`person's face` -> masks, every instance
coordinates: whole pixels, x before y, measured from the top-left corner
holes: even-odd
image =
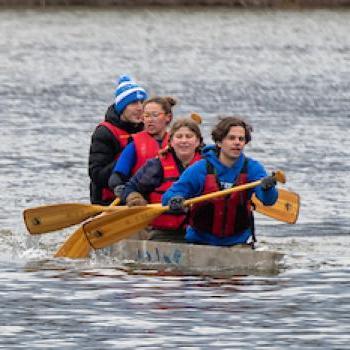
[[[193,158],[196,150],[200,143],[200,141],[194,132],[187,127],[183,126],[174,133],[170,142],[171,147],[173,148],[177,156],[180,160],[185,159]]]
[[[141,123],[143,118],[143,105],[141,101],[137,101],[127,105],[127,106],[124,110],[121,116],[121,120],[132,123],[137,124]]]
[[[224,161],[233,162],[239,157],[243,150],[246,143],[245,134],[245,129],[240,126],[232,126],[229,131],[225,138],[220,142],[217,143],[220,148],[220,160]]]
[[[162,137],[166,130],[167,126],[171,120],[171,114],[166,114],[162,108],[162,106],[154,102],[150,102],[144,106],[143,115],[144,126],[144,130],[154,137]]]

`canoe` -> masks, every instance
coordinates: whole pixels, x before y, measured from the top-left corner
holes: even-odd
[[[252,249],[249,245],[242,245],[230,247],[222,247],[203,245],[175,242],[168,242],[153,240],[135,238],[137,239],[125,239],[109,247],[109,251],[111,255],[121,261],[136,264],[141,267],[162,270],[169,267],[173,270],[184,272],[205,274],[246,275],[276,274],[280,271],[283,254],[275,251],[259,250]]]

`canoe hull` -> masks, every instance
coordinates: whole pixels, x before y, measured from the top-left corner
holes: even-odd
[[[166,242],[151,240],[128,239],[115,244],[111,248],[111,255],[123,261],[131,261],[150,268],[171,267],[181,271],[192,272],[198,272],[206,274],[218,273],[241,274],[272,274],[276,273],[280,270],[283,254],[271,251],[260,251],[251,249],[249,246],[241,247],[219,247],[203,245],[197,245],[186,243],[180,243]]]

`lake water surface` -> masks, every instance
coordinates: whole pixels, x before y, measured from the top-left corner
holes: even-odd
[[[0,10],[0,120],[1,136],[0,159],[0,293],[1,297],[0,348],[61,349],[147,348],[242,349],[349,349],[350,333],[350,136],[350,12],[346,10],[284,11],[256,11],[221,8],[55,9],[41,10]],[[268,170],[283,169],[287,176],[286,188],[300,193],[302,205],[297,225],[282,224],[259,215],[256,220],[259,249],[272,249],[286,253],[280,274],[269,276],[197,276],[132,269],[101,251],[85,261],[55,260],[51,255],[73,230],[69,229],[37,237],[30,237],[23,224],[22,211],[26,208],[51,203],[88,202],[87,160],[91,134],[113,98],[114,82],[119,74],[130,74],[153,94],[170,95],[179,99],[176,115],[185,115],[193,111],[202,114],[206,141],[210,142],[210,129],[216,123],[218,115],[239,114],[248,118],[254,127],[253,142],[246,149],[247,154],[262,161]]]

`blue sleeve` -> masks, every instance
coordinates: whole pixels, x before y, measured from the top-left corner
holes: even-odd
[[[200,160],[189,167],[185,170],[177,181],[163,194],[162,199],[162,204],[166,205],[172,197],[176,195],[184,197],[186,199],[198,196],[203,193],[204,184],[207,171],[206,168],[206,160]]]
[[[273,205],[277,200],[278,196],[278,192],[275,186],[266,191],[262,190],[261,186],[256,186],[251,192],[251,196],[254,191],[259,200],[265,205]],[[251,182],[259,180],[267,176],[267,172],[261,163],[255,160],[249,159],[248,166],[248,181]]]
[[[163,170],[160,162],[158,158],[154,158],[147,161],[129,180],[125,185],[125,189],[122,196],[122,202],[126,202],[125,201],[128,195],[132,192],[138,192],[145,196],[154,191],[158,187],[160,186],[163,180]]]
[[[120,155],[113,169],[113,172],[117,172],[121,174],[127,178],[130,177],[131,171],[136,162],[136,152],[134,142],[130,142],[124,149]]]

